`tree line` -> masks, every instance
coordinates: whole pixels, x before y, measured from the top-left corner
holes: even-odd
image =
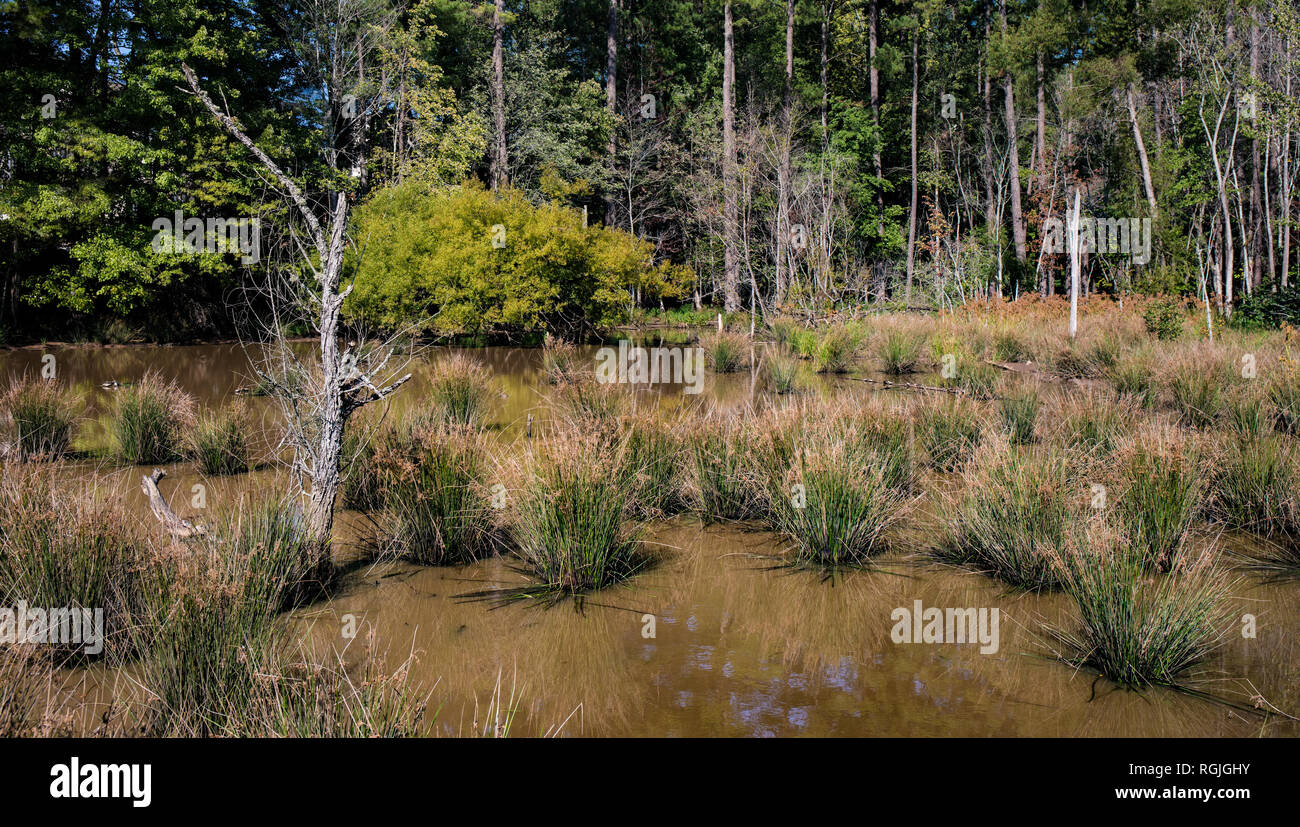
[[[1226,315],[1255,297],[1294,290],[1291,231],[1296,172],[1297,8],[1291,0],[920,0],[408,0],[71,0],[10,0],[0,7],[0,110],[0,328],[9,339],[69,333],[97,338],[220,336],[265,273],[302,265],[283,185],[203,107],[184,78],[185,65],[255,146],[302,187],[302,198],[331,215],[338,192],[383,227],[382,204],[426,197],[450,204],[475,181],[522,209],[568,209],[589,224],[633,239],[599,244],[622,257],[565,270],[564,282],[599,279],[600,310],[689,306],[815,315],[848,302],[947,308],[971,300],[1066,293],[1074,274],[1057,232],[1077,202],[1089,232],[1077,264],[1080,293],[1165,292],[1193,297]],[[399,309],[437,315],[453,295],[460,304],[447,318],[532,320],[584,311],[563,303],[513,312],[491,305],[502,295],[545,295],[552,262],[541,256],[520,289],[501,292],[447,281],[438,262],[410,258],[421,246],[417,228],[401,238],[404,259],[358,235],[348,271],[369,303],[342,308],[392,322]],[[154,220],[172,215],[259,221],[262,255],[186,255],[154,245]],[[402,296],[401,272],[424,267],[434,272],[420,303]],[[451,233],[439,208],[438,246],[463,235],[473,255],[491,256],[493,247],[473,232]],[[515,272],[490,263],[460,266],[484,284]]]

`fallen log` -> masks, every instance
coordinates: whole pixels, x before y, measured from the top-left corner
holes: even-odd
[[[160,469],[154,469],[151,475],[143,476],[141,488],[148,500],[151,510],[171,535],[181,539],[186,539],[206,533],[205,529],[177,516],[160,493],[157,483],[167,475]]]

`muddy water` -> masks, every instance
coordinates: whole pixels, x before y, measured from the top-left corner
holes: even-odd
[[[463,734],[485,727],[487,706],[497,681],[520,707],[511,733],[582,735],[1217,736],[1300,735],[1296,724],[1261,719],[1173,691],[1124,692],[1047,658],[1041,623],[1068,624],[1069,602],[1058,595],[1011,594],[987,578],[925,563],[909,552],[919,541],[906,537],[876,571],[849,574],[830,583],[806,573],[770,569],[770,556],[783,550],[780,537],[741,526],[704,526],[689,518],[655,525],[650,538],[661,552],[659,564],[622,586],[549,609],[520,605],[497,608],[458,597],[471,591],[523,582],[504,559],[455,568],[425,568],[399,564],[353,571],[333,600],[295,613],[284,621],[312,648],[360,661],[369,640],[390,669],[416,654],[412,680],[431,694],[440,734]],[[1240,610],[1258,616],[1258,638],[1247,640],[1233,632],[1215,660],[1200,667],[1205,687],[1242,700],[1256,694],[1294,714],[1300,707],[1300,582],[1267,585],[1245,573],[1234,592]],[[228,404],[250,373],[245,353],[238,346],[53,348],[61,378],[83,387],[92,424],[112,399],[102,382],[136,380],[149,368],[175,379],[205,406]],[[895,608],[912,609],[918,600],[924,608],[999,608],[998,651],[981,654],[979,644],[897,644],[890,638]],[[494,422],[503,437],[519,433],[530,413],[545,421],[547,389],[539,380],[540,354],[534,350],[491,348],[474,353],[494,369],[502,394]],[[188,464],[177,464],[161,487],[184,517],[203,514],[187,506],[193,484],[205,484],[209,508],[280,484],[275,469],[204,481]],[[744,405],[758,392],[750,374],[711,378],[702,399],[684,397],[672,386],[647,392],[647,403]],[[110,487],[147,514],[137,489],[140,469],[114,467],[89,457],[78,466],[105,473]],[[42,350],[0,351],[0,376],[38,370]],[[424,369],[419,369],[401,404],[420,405]],[[90,452],[103,447],[104,432],[91,426],[79,447]],[[268,400],[250,399],[247,404],[275,419]],[[345,535],[359,515],[342,518]]]

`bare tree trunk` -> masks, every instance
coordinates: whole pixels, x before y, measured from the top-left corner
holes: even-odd
[[[1138,154],[1144,187],[1149,206],[1151,217],[1154,221],[1158,214],[1157,202],[1155,197],[1149,163],[1144,141],[1138,122],[1133,84],[1130,84],[1127,90],[1127,99],[1130,121]]]
[[[1281,273],[1280,280],[1281,286],[1284,290],[1289,284],[1290,236],[1290,221],[1292,193],[1291,182],[1291,119],[1288,117],[1279,150],[1281,167],[1281,175],[1279,199],[1279,220],[1281,224]],[[1290,99],[1292,83],[1291,66],[1291,55],[1292,49],[1290,35],[1286,35],[1285,62],[1287,69],[1285,80],[1286,99]]]
[[[1043,55],[1041,49],[1036,55],[1036,104],[1035,165],[1034,185],[1036,189],[1041,190],[1045,188],[1046,170],[1045,131],[1046,127],[1046,111]]]
[[[830,0],[823,0],[820,39],[821,50],[820,57],[820,81],[821,87],[820,120],[822,135],[822,149],[824,153],[828,148],[828,75],[829,53],[829,29],[834,3]]]
[[[351,348],[341,353],[338,344],[341,309],[352,287],[339,291],[345,251],[349,209],[348,195],[341,192],[335,195],[328,237],[300,187],[244,133],[234,119],[217,107],[199,84],[196,74],[186,65],[181,66],[190,89],[214,118],[237,140],[251,152],[288,195],[306,225],[312,250],[302,247],[308,269],[314,274],[319,292],[311,303],[319,312],[317,323],[321,360],[319,379],[303,372],[301,387],[279,389],[281,399],[293,394],[292,408],[308,421],[297,425],[289,440],[299,454],[295,459],[295,471],[310,478],[312,484],[305,516],[307,535],[321,562],[327,563],[340,475],[342,442],[348,418],[362,406],[388,397],[411,378],[409,373],[385,384],[378,377],[387,367],[392,350],[375,363]],[[278,342],[284,346],[283,333],[274,330]],[[302,302],[302,291],[294,290],[290,294]]]
[[[1075,189],[1074,209],[1068,220],[1068,240],[1070,252],[1070,299],[1069,336],[1072,340],[1076,338],[1078,326],[1078,302],[1080,286],[1081,257],[1080,238],[1081,202],[1080,191]]]
[[[739,217],[736,185],[737,148],[735,134],[735,105],[734,98],[735,66],[733,20],[730,0],[724,4],[724,64],[723,87],[723,122],[724,270],[723,277],[724,307],[727,312],[736,311],[740,307],[738,294],[739,266],[736,238]]]
[[[142,476],[141,488],[147,499],[151,510],[171,536],[186,539],[207,533],[205,529],[177,516],[160,492],[157,483],[166,476],[166,472],[155,468],[150,476]]]
[[[869,83],[873,123],[876,133],[878,142],[873,152],[873,161],[875,173],[878,180],[883,180],[882,154],[879,147],[880,137],[880,95],[879,70],[876,60],[879,42],[879,0],[871,0],[869,11],[869,40],[868,45],[869,67]],[[883,237],[883,219],[884,213],[883,192],[877,187],[876,196],[878,216],[876,231],[878,238]],[[882,282],[880,286],[880,298],[884,298],[886,287]]]
[[[789,254],[790,214],[790,195],[792,171],[791,144],[793,133],[793,41],[795,10],[795,0],[787,0],[785,82],[783,108],[783,142],[778,172],[778,209],[774,305],[778,307],[784,302],[787,286],[787,258]]]
[[[613,124],[616,117],[616,102],[617,90],[616,81],[617,59],[618,17],[618,0],[609,0],[607,36],[606,77],[606,105],[611,124]],[[608,145],[609,160],[611,171],[615,168],[617,150],[616,131],[611,127]],[[617,200],[612,190],[606,200],[606,225],[612,226]]]
[[[1261,283],[1261,236],[1260,226],[1262,222],[1261,179],[1261,167],[1260,146],[1257,133],[1253,133],[1250,144],[1251,170],[1249,214],[1246,226],[1250,229],[1249,246],[1244,252],[1250,260],[1248,292],[1253,292],[1253,288]],[[1255,94],[1255,87],[1259,74],[1259,29],[1256,10],[1253,6],[1250,10],[1252,23],[1251,27],[1249,53],[1250,66],[1251,94]]]
[[[986,32],[985,49],[983,57],[983,73],[981,94],[984,120],[983,129],[984,178],[986,211],[985,218],[987,231],[991,240],[995,233],[994,218],[995,214],[993,177],[994,173],[992,143],[992,132],[991,75],[988,57],[988,51],[990,30],[988,20],[986,16]]]
[[[910,129],[910,155],[911,181],[905,285],[905,302],[910,306],[914,271],[915,247],[917,227],[918,193],[917,175],[918,171],[917,126],[919,83],[919,24],[912,34],[912,79]]]
[[[1026,230],[1024,224],[1021,196],[1020,170],[1018,152],[1018,143],[1012,74],[1008,71],[1004,77],[1005,116],[1007,129],[1011,179],[1010,185],[1013,240],[1018,261],[1024,263],[1026,259]],[[1005,36],[1007,25],[1005,3],[1001,7],[1001,22],[1002,30]]]
[[[494,122],[493,155],[490,173],[492,190],[497,191],[508,185],[508,163],[506,135],[503,42],[503,30],[504,0],[495,0],[492,22],[493,34],[493,51],[492,55],[493,67],[492,104]]]

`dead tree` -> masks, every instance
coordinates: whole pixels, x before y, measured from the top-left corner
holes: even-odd
[[[150,508],[154,514],[172,536],[182,539],[186,539],[206,533],[202,526],[197,526],[186,520],[179,518],[170,507],[159,490],[157,483],[167,475],[160,469],[154,469],[152,474],[142,477],[141,488],[148,500]]]
[[[267,357],[258,372],[286,413],[286,432],[281,445],[293,451],[293,477],[299,492],[307,496],[305,527],[311,541],[323,556],[328,555],[342,462],[342,443],[348,420],[361,407],[390,397],[412,374],[398,375],[404,366],[389,367],[395,349],[387,342],[340,345],[341,313],[352,286],[340,288],[346,248],[349,204],[346,192],[333,192],[327,226],[322,225],[301,187],[247,136],[235,119],[214,104],[188,65],[181,65],[191,91],[211,114],[239,142],[247,148],[287,196],[305,225],[306,240],[293,233],[300,269],[310,272],[315,284],[303,285],[297,279],[298,268],[290,269],[287,277],[269,289],[276,302],[273,320],[263,328],[268,332]],[[311,323],[318,335],[320,365],[303,364],[286,342],[279,313],[290,312]],[[304,491],[303,479],[311,480],[310,492]]]

